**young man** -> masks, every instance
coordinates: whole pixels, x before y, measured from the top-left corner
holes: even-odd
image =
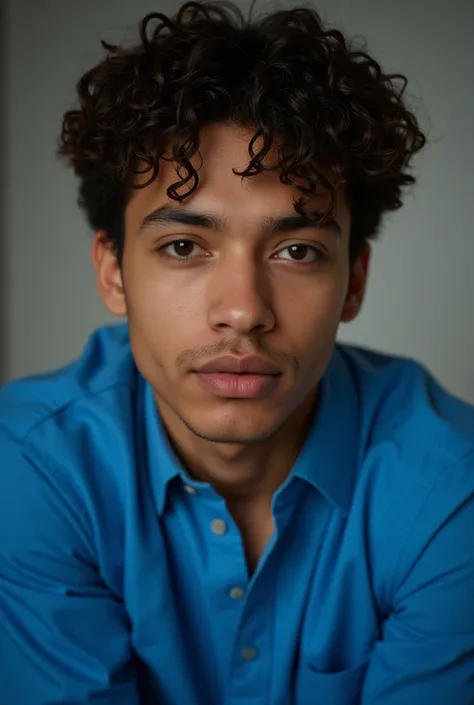
[[[78,82],[79,107],[65,114],[60,149],[80,178],[80,202],[95,233],[92,256],[101,298],[110,312],[127,318],[127,324],[96,331],[79,360],[53,374],[10,384],[0,392],[0,690],[2,705],[104,704],[111,705],[402,705],[466,705],[474,703],[474,410],[444,391],[419,364],[335,343],[338,325],[357,316],[364,298],[370,247],[384,213],[400,206],[403,187],[415,181],[408,168],[425,139],[403,99],[403,77],[385,75],[373,59],[354,48],[337,31],[328,31],[310,8],[280,12],[249,24],[233,6],[189,3],[172,19],[157,13],[142,20],[137,47],[104,46],[108,55]]]

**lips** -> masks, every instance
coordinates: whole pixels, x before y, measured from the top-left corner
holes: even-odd
[[[277,387],[281,371],[275,364],[259,356],[238,357],[234,356],[224,356],[207,363],[194,372],[202,388],[214,395],[225,398],[254,400],[268,396]]]

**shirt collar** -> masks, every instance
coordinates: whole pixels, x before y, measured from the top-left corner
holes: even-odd
[[[166,502],[168,486],[171,480],[178,476],[181,471],[181,464],[172,447],[158,411],[152,387],[145,381],[144,398],[145,423],[146,451],[151,482],[157,511],[159,516],[163,514]]]
[[[292,471],[292,475],[307,481],[323,494],[327,500],[347,514],[351,506],[358,461],[361,417],[357,387],[341,347],[336,346],[327,370],[321,382],[318,406],[313,418],[309,432]]]
[[[347,514],[351,504],[356,474],[360,433],[360,416],[357,389],[346,360],[340,348],[336,346],[331,360],[321,383],[318,405],[307,437],[291,473],[295,477],[302,479],[312,485],[325,496],[327,500]],[[144,398],[146,451],[157,512],[162,516],[165,506],[169,482],[179,475],[185,476],[182,466],[170,443],[157,408],[152,388],[145,382]]]

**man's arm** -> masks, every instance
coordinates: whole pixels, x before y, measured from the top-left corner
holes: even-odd
[[[440,476],[406,541],[404,555],[409,558],[400,562],[394,581],[396,588],[393,612],[384,624],[381,640],[377,643],[366,675],[362,700],[363,705],[460,705],[474,705],[474,456],[470,455],[455,467],[450,468]]]
[[[52,467],[40,467],[26,458],[17,442],[5,436],[0,429],[0,698],[3,705],[66,705],[93,703],[108,705],[134,705],[138,703],[128,637],[127,617],[123,606],[102,581],[93,561],[89,527],[82,509],[71,488],[65,487]]]

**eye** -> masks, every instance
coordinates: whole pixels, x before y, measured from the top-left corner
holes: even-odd
[[[159,252],[169,259],[173,259],[181,262],[186,261],[196,255],[198,251],[203,249],[194,242],[188,239],[178,239],[168,243],[159,248]]]
[[[305,244],[300,243],[291,245],[285,248],[278,253],[278,259],[294,262],[312,263],[324,260],[326,256],[322,250],[318,248]],[[285,257],[283,253],[288,253]]]

